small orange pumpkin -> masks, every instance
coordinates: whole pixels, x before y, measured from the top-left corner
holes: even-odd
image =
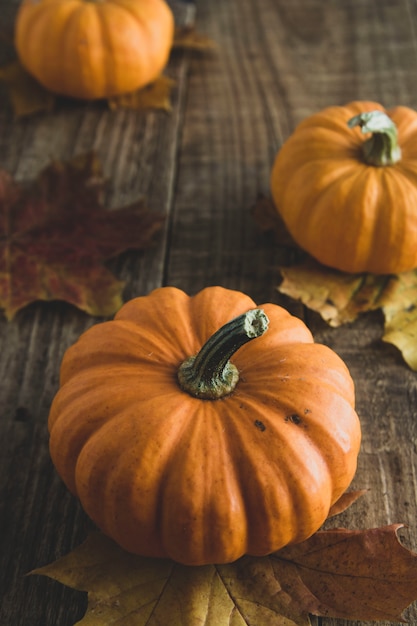
[[[305,250],[323,264],[348,272],[397,273],[417,267],[417,112],[401,105],[386,112],[379,103],[365,101],[330,107],[302,121],[277,154],[271,173],[271,192],[276,207],[294,240]]]
[[[245,554],[266,555],[290,543],[305,541],[324,522],[333,503],[343,494],[354,476],[360,443],[360,423],[354,409],[354,386],[345,363],[329,348],[315,343],[303,322],[275,304],[265,304],[260,310],[246,294],[217,287],[208,287],[191,298],[177,288],[165,287],[126,303],[113,320],[91,327],[65,354],[61,369],[60,388],[52,404],[49,419],[51,457],[59,474],[98,527],[129,552],[155,557],[168,557],[188,565],[230,562]]]
[[[22,64],[39,82],[52,92],[81,99],[91,99],[106,98],[134,91],[153,81],[166,65],[173,41],[174,23],[172,12],[163,0],[23,0],[17,15],[15,30],[15,46]]]

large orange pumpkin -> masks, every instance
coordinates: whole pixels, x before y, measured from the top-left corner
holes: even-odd
[[[68,96],[85,99],[105,98],[134,91],[155,80],[166,64],[173,42],[174,22],[172,12],[163,0],[23,0],[16,18],[15,45],[22,64],[38,81],[51,91]]]
[[[277,154],[271,173],[271,192],[275,204],[293,238],[300,246],[323,264],[348,272],[397,273],[417,267],[417,112],[406,107],[399,106],[386,112],[378,102],[360,101],[341,106],[330,107],[302,121]]]
[[[360,424],[354,409],[354,386],[345,363],[329,348],[315,343],[305,324],[275,304],[264,304],[260,310],[247,295],[219,287],[208,287],[191,298],[177,288],[165,287],[126,303],[113,320],[93,326],[67,351],[62,362],[60,388],[52,404],[49,419],[51,456],[59,474],[95,523],[127,551],[151,557],[168,557],[188,565],[230,562],[244,554],[265,555],[289,543],[301,542],[315,532],[325,520],[331,507],[347,488],[355,473],[360,441]]]

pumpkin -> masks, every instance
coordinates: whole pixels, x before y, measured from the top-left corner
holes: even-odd
[[[82,99],[107,98],[136,90],[155,80],[166,64],[173,43],[174,22],[172,12],[163,0],[23,0],[17,15],[15,30],[15,46],[21,63],[43,86],[55,93]]]
[[[323,264],[346,272],[386,274],[406,271],[417,267],[417,112],[401,105],[386,112],[378,102],[356,101],[343,106],[333,106],[309,117],[300,123],[278,153],[272,168],[270,183],[273,201],[288,230],[298,245]]]
[[[354,386],[346,365],[330,348],[316,343],[304,323],[276,304],[265,304],[260,308],[244,293],[211,286],[190,297],[175,287],[164,287],[125,303],[113,320],[92,326],[65,352],[61,368],[60,385],[49,414],[50,452],[57,471],[97,526],[127,551],[149,557],[168,557],[187,565],[232,562],[244,554],[266,555],[289,543],[300,542],[312,535],[326,519],[330,508],[348,487],[355,473],[360,441],[360,424],[354,408]]]

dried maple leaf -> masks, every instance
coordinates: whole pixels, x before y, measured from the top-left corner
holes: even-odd
[[[26,117],[41,112],[50,112],[54,109],[56,97],[42,86],[29,74],[24,69],[18,61],[16,61],[0,68],[0,81],[4,82],[7,87],[14,114],[16,118]]]
[[[48,113],[54,110],[60,101],[72,102],[70,98],[65,98],[51,92],[44,87],[24,69],[17,60],[10,64],[0,68],[0,81],[5,82],[15,117],[19,118],[32,115],[36,113]],[[171,102],[170,98],[172,90],[176,83],[173,79],[162,75],[152,83],[134,92],[111,98],[106,101],[111,110],[122,108],[140,110],[158,110],[171,111]]]
[[[396,346],[401,352],[405,360],[412,369],[417,371],[417,270],[413,270],[390,278],[390,280],[380,298],[381,307],[383,311],[385,319],[385,324],[383,340]]]
[[[71,553],[52,564],[30,573],[44,575],[78,590],[88,591],[88,608],[85,617],[78,623],[93,626],[106,626],[110,624],[122,624],[126,626],[195,626],[199,624],[210,626],[308,626],[310,622],[306,613],[295,612],[295,620],[286,616],[290,611],[286,609],[289,599],[274,577],[273,570],[268,558],[258,559],[245,558],[232,565],[191,567],[180,565],[169,560],[151,559],[130,555],[100,533],[94,533],[89,536],[85,542]]]
[[[200,623],[209,626],[310,626],[309,614],[357,620],[402,620],[403,611],[417,598],[417,556],[399,543],[397,534],[400,524],[362,531],[351,531],[343,529],[320,531],[303,543],[288,547],[267,557],[244,557],[231,564],[188,567],[163,559],[151,559],[128,554],[101,533],[93,533],[80,547],[53,563],[30,573],[44,575],[78,590],[88,591],[88,610],[80,624],[95,626],[122,624],[126,626],[195,626]]]
[[[330,326],[337,326],[355,320],[361,312],[372,310],[380,307],[380,297],[391,277],[366,274],[356,275],[348,274],[323,266],[313,260],[309,260],[300,264],[279,269],[284,279],[278,288],[280,292],[300,301],[311,309],[317,311]]]
[[[93,315],[112,315],[120,306],[123,285],[102,263],[128,249],[143,249],[150,245],[163,223],[162,215],[149,212],[141,201],[127,207],[111,211],[105,210],[102,205],[104,186],[100,165],[94,154],[88,154],[67,163],[54,162],[41,172],[36,181],[26,187],[16,184],[6,172],[0,170],[0,306],[10,320],[19,309],[36,300],[64,300]]]
[[[185,25],[176,27],[174,36],[173,49],[183,49],[195,51],[199,51],[212,50],[217,48],[216,43],[211,39],[205,35],[197,31],[194,25]]]
[[[397,533],[403,525],[395,524],[385,527],[365,530],[351,531],[344,529],[320,531],[303,543],[285,548],[272,557],[275,575],[281,580],[284,588],[297,603],[301,604],[310,614],[357,620],[388,620],[403,621],[403,612],[417,597],[417,555],[400,544]]]
[[[113,110],[121,108],[128,109],[142,110],[151,109],[159,109],[168,112],[172,111],[171,100],[171,93],[173,88],[176,84],[174,80],[166,76],[162,75],[152,83],[141,89],[134,92],[113,97],[108,100],[109,107]]]
[[[417,370],[417,269],[394,276],[384,276],[369,274],[354,275],[341,272],[321,265],[310,260],[301,264],[280,269],[284,280],[278,288],[280,292],[300,301],[311,309],[317,311],[328,324],[335,326],[354,321],[361,313],[381,308],[385,318],[385,326],[383,340],[393,344],[401,351],[405,361],[413,370]]]

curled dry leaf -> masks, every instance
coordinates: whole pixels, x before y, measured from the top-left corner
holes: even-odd
[[[31,572],[49,577],[73,588],[88,592],[88,610],[80,624],[102,626],[117,622],[126,626],[194,626],[201,624],[208,626],[310,626],[309,614],[356,620],[403,620],[403,612],[417,597],[417,555],[399,543],[397,534],[402,525],[396,525],[361,531],[341,529],[320,531],[301,544],[290,546],[267,557],[244,557],[231,564],[188,567],[163,559],[149,559],[128,554],[101,533],[92,533],[85,542],[68,555],[51,564]]]
[[[27,186],[17,184],[5,171],[0,171],[0,305],[9,320],[19,310],[34,300],[64,300],[93,315],[112,315],[121,306],[123,284],[104,266],[104,261],[130,249],[143,249],[150,246],[163,223],[163,216],[147,210],[143,201],[112,211],[105,210],[103,204],[104,181],[100,164],[95,155],[87,154],[66,163],[54,162],[41,172],[37,179]]]
[[[367,493],[366,489],[360,490],[345,492],[334,505],[330,509],[328,517],[333,517],[345,511],[354,503],[361,497]]]

